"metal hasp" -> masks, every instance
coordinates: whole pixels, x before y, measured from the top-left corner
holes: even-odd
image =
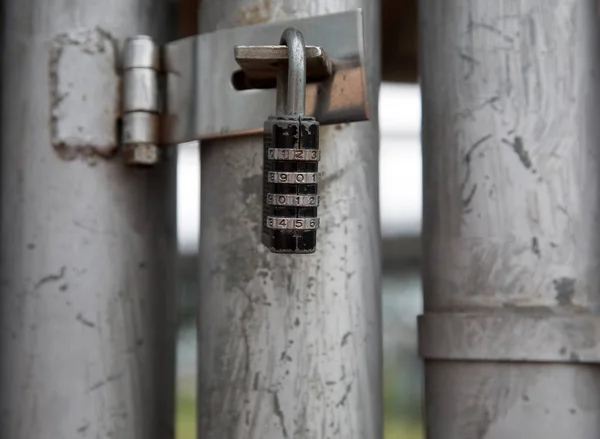
[[[288,58],[289,62],[274,63],[277,80],[276,116],[269,117],[264,126],[263,179],[263,243],[271,252],[300,254],[314,253],[319,222],[317,215],[318,204],[319,124],[314,117],[305,117],[306,83],[307,73],[304,38],[298,29],[291,27],[282,32],[281,42],[287,46]],[[267,57],[272,52],[258,48]],[[251,56],[253,51],[249,47],[247,51]]]
[[[600,31],[597,1],[552,0],[541,3],[536,0],[506,1],[420,0],[420,69],[423,110],[424,252],[423,270],[424,314],[419,321],[419,348],[424,360],[426,437],[430,439],[503,439],[507,438],[592,439],[600,438],[600,183],[599,127],[600,99]]]
[[[306,94],[306,115],[316,117],[322,125],[368,120],[367,76],[364,61],[363,22],[361,9],[294,20],[227,29],[199,35],[167,44],[164,49],[165,68],[167,75],[167,107],[164,123],[164,143],[179,143],[187,141],[210,139],[261,132],[275,100],[275,90],[259,89],[239,90],[232,84],[240,70],[231,52],[232,48],[241,42],[250,46],[263,46],[278,41],[283,31],[290,26],[298,28],[307,39],[306,44],[323,44],[329,58],[324,66],[322,56],[309,56],[309,67],[316,60],[317,68],[309,71],[320,71],[316,78],[309,76],[310,80],[326,79],[320,82],[308,84]],[[259,87],[274,86],[272,81]],[[313,47],[312,53],[322,49]],[[280,57],[285,56],[280,49]]]
[[[235,59],[242,70],[234,73],[233,82],[237,89],[247,89],[276,88],[277,72],[280,66],[288,63],[288,48],[284,45],[270,45],[268,46],[236,46],[234,50]],[[306,82],[319,82],[328,79],[332,73],[332,65],[331,61],[322,47],[314,46],[305,46],[306,72]]]

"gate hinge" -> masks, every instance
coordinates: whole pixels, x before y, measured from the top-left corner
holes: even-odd
[[[160,48],[152,38],[141,35],[127,39],[124,47],[122,63],[122,104],[121,127],[121,145],[123,157],[126,164],[131,165],[152,165],[159,162],[161,138],[161,103],[159,85],[159,76],[161,69],[161,63]]]

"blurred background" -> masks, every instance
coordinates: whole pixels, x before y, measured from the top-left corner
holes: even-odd
[[[384,371],[385,439],[421,439],[420,407],[422,383],[420,361],[417,355],[416,332],[416,316],[421,313],[422,305],[420,274],[419,270],[422,190],[420,130],[421,116],[420,93],[417,85],[384,82],[380,92],[380,199],[383,258],[383,280],[382,284]],[[178,167],[178,230],[180,250],[182,256],[178,348],[178,369],[177,376],[178,398],[177,419],[178,439],[195,439],[195,379],[196,367],[195,294],[198,289],[195,277],[197,270],[196,254],[198,246],[199,224],[199,164],[198,149],[195,143],[181,145]]]

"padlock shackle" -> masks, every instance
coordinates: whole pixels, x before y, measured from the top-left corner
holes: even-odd
[[[283,33],[281,37],[280,44],[288,46],[288,63],[286,68],[280,68],[277,77],[277,115],[296,116],[305,116],[306,86],[306,70],[305,43],[302,33],[296,27],[289,27]]]

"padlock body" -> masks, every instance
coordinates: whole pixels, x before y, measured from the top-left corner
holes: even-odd
[[[319,226],[318,209],[319,202],[318,187],[319,174],[318,165],[320,157],[319,142],[319,124],[313,117],[282,117],[271,117],[264,123],[263,208],[263,243],[273,253],[314,253],[316,249],[317,230]]]

